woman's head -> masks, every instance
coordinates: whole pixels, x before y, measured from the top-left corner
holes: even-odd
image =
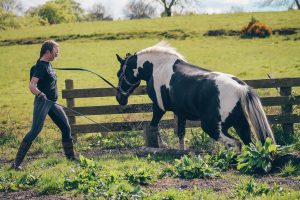
[[[47,40],[49,41],[45,41],[42,46],[40,52],[40,58],[44,57],[47,61],[52,61],[58,56],[59,50],[59,44],[52,40]]]

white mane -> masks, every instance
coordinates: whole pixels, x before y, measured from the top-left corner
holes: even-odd
[[[176,48],[172,47],[171,45],[164,41],[162,41],[151,47],[149,47],[138,52],[137,55],[148,53],[160,53],[171,54],[176,56],[180,59],[185,61],[185,60],[184,56],[177,52]]]

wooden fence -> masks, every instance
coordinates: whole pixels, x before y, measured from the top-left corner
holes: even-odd
[[[293,95],[292,88],[300,86],[300,78],[283,78],[279,79],[271,79],[249,80],[244,81],[249,85],[256,89],[265,88],[278,88],[280,96],[261,97],[261,100],[264,107],[277,106],[281,106],[281,114],[275,115],[267,115],[268,119],[271,124],[282,124],[283,131],[287,134],[292,134],[294,131],[294,123],[300,123],[300,114],[293,112],[293,106],[300,105],[300,95]],[[77,98],[108,97],[115,96],[116,94],[112,88],[98,88],[74,89],[73,80],[65,80],[66,88],[62,92],[62,97],[67,101],[67,107],[71,108],[78,112],[88,116],[91,115],[106,115],[126,113],[131,113],[152,112],[152,104],[136,104],[128,105],[124,107],[117,105],[93,106],[76,107],[75,100]],[[72,132],[76,138],[77,133],[107,132],[110,130],[111,132],[118,131],[128,131],[135,127],[139,126],[141,130],[143,126],[149,124],[151,121],[118,122],[106,123],[99,123],[104,126],[102,127],[96,124],[76,124],[76,117],[80,115],[66,109],[65,109],[71,125]],[[162,120],[160,123],[160,128],[175,128],[176,126],[174,118],[172,119]],[[147,95],[145,86],[139,86],[132,95]],[[188,121],[186,127],[199,127],[199,123]]]

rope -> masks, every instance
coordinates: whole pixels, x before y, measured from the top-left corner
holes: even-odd
[[[104,81],[114,89],[117,91],[118,91],[117,86],[116,88],[113,84],[103,77],[95,72],[92,71],[88,69],[82,68],[54,68],[52,69],[61,70],[80,71],[84,71],[89,72],[96,75]]]

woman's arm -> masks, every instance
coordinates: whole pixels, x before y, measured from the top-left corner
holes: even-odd
[[[35,95],[39,96],[40,97],[44,97],[42,98],[47,99],[46,95],[37,88],[37,84],[39,80],[40,79],[36,77],[32,77],[31,82],[30,80],[29,88],[31,92]]]
[[[29,87],[29,88],[31,92],[35,95],[38,95],[42,92],[37,88],[37,84],[39,80],[39,78],[33,77],[32,78],[30,82]]]

